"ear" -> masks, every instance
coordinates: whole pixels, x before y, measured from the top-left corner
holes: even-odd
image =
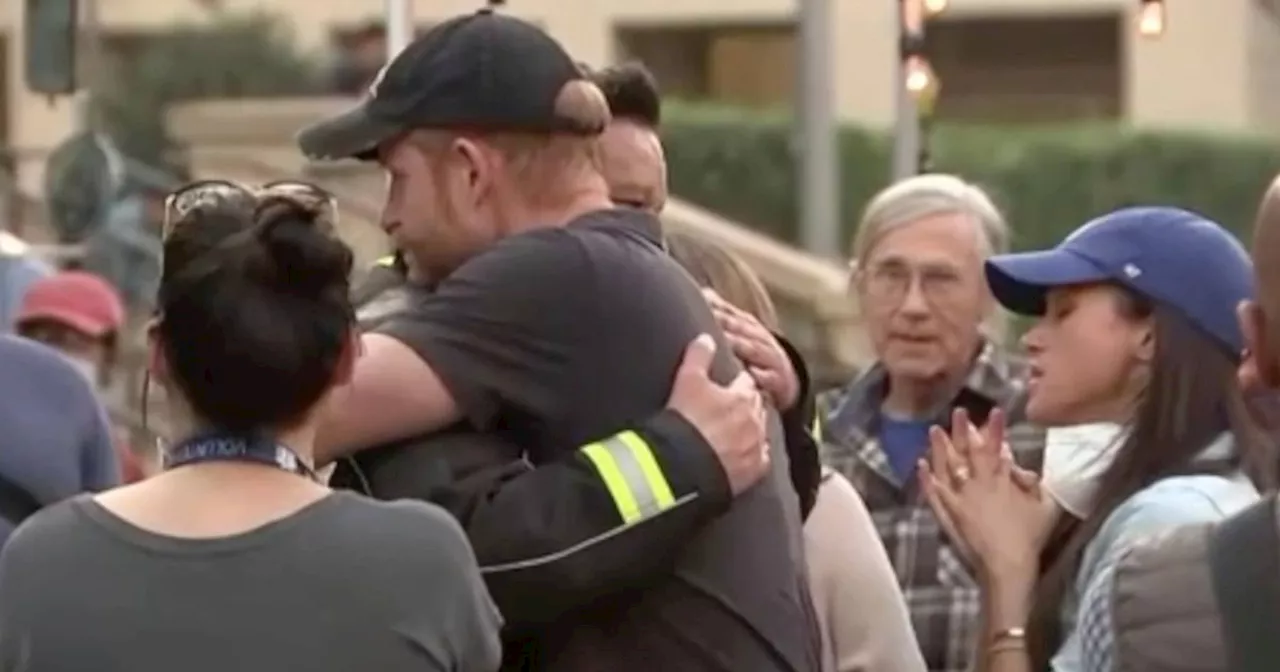
[[[463,137],[456,137],[450,143],[450,155],[459,165],[465,167],[466,185],[473,195],[477,195],[488,189],[493,177],[495,166],[490,153],[476,141]]]
[[[1155,355],[1156,343],[1153,320],[1148,318],[1135,325],[1134,344],[1134,350],[1136,359],[1143,364],[1150,364]]]

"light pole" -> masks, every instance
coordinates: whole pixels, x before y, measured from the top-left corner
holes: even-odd
[[[97,129],[94,110],[95,103],[94,96],[99,90],[102,58],[102,33],[99,7],[97,0],[81,0],[79,6],[81,31],[79,37],[82,47],[79,58],[86,74],[84,84],[73,98],[74,110],[74,127],[79,131],[92,131]]]
[[[833,259],[841,256],[841,235],[839,209],[838,137],[832,89],[835,85],[832,66],[832,16],[830,0],[799,0],[799,73],[797,147],[799,151],[800,217],[800,239],[803,247],[814,254]]]
[[[892,176],[895,181],[917,174],[928,169],[927,132],[930,126],[940,86],[925,53],[925,20],[944,11],[948,4],[947,0],[894,0],[897,6],[898,42],[897,74],[895,78],[895,125]]]
[[[387,34],[387,63],[392,60],[413,40],[413,5],[412,0],[385,0],[385,22]]]

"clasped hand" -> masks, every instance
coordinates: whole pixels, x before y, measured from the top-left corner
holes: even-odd
[[[1038,572],[1038,556],[1057,518],[1057,507],[1041,488],[1038,475],[1016,465],[1005,441],[1005,421],[1002,411],[994,410],[982,430],[975,428],[964,410],[954,410],[950,433],[936,426],[931,429],[929,460],[920,460],[917,470],[922,491],[942,526],[971,564],[976,566],[983,581],[988,582],[1006,576],[1034,577]]]

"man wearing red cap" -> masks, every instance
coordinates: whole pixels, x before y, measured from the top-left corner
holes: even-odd
[[[18,308],[14,323],[16,334],[58,350],[89,383],[96,392],[108,383],[116,360],[118,335],[125,321],[125,311],[121,297],[115,288],[97,275],[80,271],[63,271],[35,282],[29,287]],[[114,441],[115,451],[126,481],[140,480],[143,474],[139,461],[128,447],[128,442],[118,431]]]
[[[122,300],[114,288],[98,276],[80,271],[65,271],[33,283],[24,297],[15,320],[15,329],[19,335],[45,344],[64,353],[95,387],[104,384],[114,364],[118,333],[123,325],[125,316]]]
[[[115,486],[119,480],[118,468],[106,416],[89,383],[68,363],[67,358],[30,340],[0,334],[0,432],[3,448],[0,452],[0,544],[15,527],[42,507],[84,492],[102,490]]]

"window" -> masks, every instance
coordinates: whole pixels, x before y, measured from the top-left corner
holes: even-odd
[[[788,24],[736,25],[624,28],[617,32],[622,58],[642,61],[662,84],[665,95],[675,98],[759,107],[789,106],[794,92],[795,68],[794,29]]]
[[[984,121],[1061,121],[1087,119],[1116,119],[1122,114],[1121,16],[1077,16],[940,20],[927,26],[927,49],[942,86],[938,107],[939,118]]]

